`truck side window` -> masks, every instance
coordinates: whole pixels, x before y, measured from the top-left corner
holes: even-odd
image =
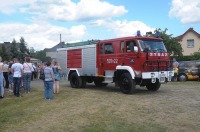
[[[134,46],[136,46],[136,43],[133,41],[130,41],[126,42],[126,52],[134,52]]]
[[[107,44],[104,45],[105,49],[105,54],[110,54],[114,53],[114,49],[111,43]]]
[[[120,42],[120,49],[121,51],[119,52],[123,53],[124,51],[124,41]]]

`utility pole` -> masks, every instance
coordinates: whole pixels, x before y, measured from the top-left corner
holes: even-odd
[[[60,44],[61,42],[61,33],[60,35]]]

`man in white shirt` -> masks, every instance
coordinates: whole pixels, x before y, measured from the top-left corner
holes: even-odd
[[[4,92],[3,79],[4,81],[3,72],[3,63],[1,61],[2,61],[2,57],[0,56],[0,94],[1,92],[0,97],[1,98],[5,97],[4,96]]]
[[[20,62],[19,64],[18,58],[15,58],[14,61],[14,63],[11,67],[11,71],[13,74],[13,81],[14,87],[13,91],[15,96],[20,97],[20,88],[21,78],[23,74],[23,66]]]

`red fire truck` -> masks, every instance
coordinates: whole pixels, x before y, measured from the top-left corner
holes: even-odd
[[[170,60],[169,55],[161,38],[154,37],[142,36],[138,33],[137,36],[118,38],[105,40],[94,40],[82,42],[72,43],[67,43],[64,47],[57,50],[57,60],[60,64],[62,68],[67,75],[67,78],[70,82],[71,87],[76,88],[81,88],[86,87],[86,83],[93,83],[97,86],[105,86],[109,83],[115,83],[115,86],[120,88],[122,92],[126,94],[130,94],[135,92],[136,85],[142,86],[146,86],[147,89],[151,91],[156,91],[160,88],[161,84],[171,80],[171,78],[174,74],[170,67],[172,65]]]

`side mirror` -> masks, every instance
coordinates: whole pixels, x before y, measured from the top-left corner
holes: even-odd
[[[136,46],[134,46],[134,52],[138,52],[138,47]]]

